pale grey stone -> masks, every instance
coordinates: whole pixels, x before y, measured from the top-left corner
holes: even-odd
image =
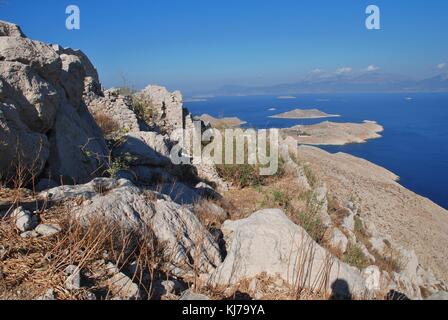
[[[15,224],[18,230],[22,231],[20,232],[25,232],[33,230],[38,224],[38,217],[33,215],[22,207],[18,207],[20,208],[15,209],[13,213],[12,214],[13,219],[15,220]]]
[[[79,267],[74,265],[69,265],[64,271],[65,275],[67,275],[67,279],[65,281],[65,287],[69,290],[79,290],[81,287],[81,271]]]
[[[62,230],[60,226],[53,224],[41,224],[36,227],[35,231],[42,236],[47,237],[53,236],[54,235],[58,233]]]
[[[188,301],[196,301],[207,300],[211,300],[210,298],[202,294],[195,293],[190,290],[186,290],[188,291],[183,292],[179,300]]]
[[[251,279],[262,273],[273,276],[278,276],[291,285],[297,283],[298,262],[302,261],[307,270],[302,270],[304,279],[300,280],[307,286],[318,281],[324,269],[328,267],[328,276],[327,287],[322,289],[326,292],[343,296],[348,294],[361,296],[366,290],[363,278],[357,269],[349,266],[333,257],[323,248],[313,241],[303,228],[292,223],[282,211],[277,209],[267,209],[252,214],[249,218],[237,221],[226,221],[222,229],[227,245],[227,257],[211,276],[210,283],[217,285],[230,285],[235,284],[244,279]]]

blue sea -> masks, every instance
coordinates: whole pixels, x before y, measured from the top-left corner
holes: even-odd
[[[448,93],[426,93],[408,94],[311,94],[299,95],[294,99],[281,100],[273,96],[223,97],[212,98],[201,102],[185,102],[186,107],[195,115],[206,113],[216,117],[235,116],[247,122],[247,127],[264,128],[283,128],[301,124],[312,124],[327,120],[338,122],[361,122],[365,120],[373,120],[384,126],[383,138],[369,141],[364,144],[353,144],[342,146],[326,146],[321,148],[333,153],[344,152],[363,158],[388,169],[400,176],[400,183],[409,189],[430,199],[448,210]],[[305,109],[316,108],[330,114],[340,114],[340,118],[309,120],[271,119],[269,116],[289,111],[296,108]]]

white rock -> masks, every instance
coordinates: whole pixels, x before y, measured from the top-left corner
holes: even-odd
[[[362,274],[365,280],[366,288],[370,291],[375,292],[380,290],[381,288],[381,273],[380,269],[376,266],[372,265],[363,270]]]
[[[109,286],[110,286],[113,293],[122,299],[127,300],[137,300],[141,298],[139,286],[133,282],[129,277],[124,274],[120,272],[111,277],[108,281]]]
[[[69,290],[79,290],[81,287],[81,275],[80,271],[81,271],[79,267],[74,265],[69,265],[64,271],[64,273],[68,276],[66,280],[65,281],[65,287]]]
[[[327,195],[328,191],[326,186],[324,185],[320,187],[319,187],[314,190],[314,194],[315,200],[318,206],[318,213],[321,220],[323,226],[327,228],[331,227],[332,223],[332,219],[328,213],[328,202]]]
[[[54,290],[52,289],[48,289],[46,293],[44,295],[37,298],[36,299],[36,300],[51,301],[55,301],[56,299],[55,295],[54,294]]]
[[[188,291],[183,292],[179,300],[188,301],[197,301],[206,300],[210,300],[210,298],[202,294],[194,293],[190,290],[186,290]]]
[[[426,300],[430,300],[447,301],[448,299],[448,292],[442,291],[434,294],[427,298]]]
[[[38,218],[37,216],[33,216],[29,211],[23,209],[23,207],[18,207],[12,214],[12,216],[15,221],[15,222],[17,229],[21,231],[21,232],[25,232],[33,230],[38,224]]]
[[[174,202],[168,197],[161,194],[149,191],[143,191],[128,181],[124,180],[115,181],[111,179],[97,181],[89,184],[70,187],[61,187],[50,190],[41,195],[54,199],[62,200],[81,195],[84,197],[84,203],[80,206],[73,209],[73,215],[85,224],[89,223],[91,217],[96,215],[118,223],[124,228],[132,228],[143,229],[148,227],[152,229],[159,243],[164,243],[165,247],[164,254],[169,258],[171,265],[166,267],[176,272],[175,276],[181,276],[187,273],[192,273],[194,268],[198,271],[206,273],[212,271],[221,261],[219,247],[211,235],[201,224],[199,220],[192,211]]]
[[[34,230],[30,231],[27,231],[20,234],[20,237],[26,239],[35,238],[39,236],[39,234]]]
[[[355,215],[351,210],[347,210],[349,211],[349,215],[345,217],[344,218],[342,222],[342,228],[348,231],[353,232],[354,232],[355,226]]]
[[[281,210],[273,209],[268,209],[254,213],[247,219],[236,221],[226,221],[222,229],[224,233],[227,245],[227,256],[225,260],[210,277],[210,284],[228,286],[239,282],[244,279],[251,279],[262,273],[272,276],[278,276],[291,285],[298,285],[298,265],[305,266],[299,283],[310,289],[317,289],[313,284],[321,283],[324,292],[331,293],[338,297],[352,295],[362,295],[366,289],[360,271],[339,261],[332,256],[328,252],[313,241],[303,228],[292,223]],[[320,283],[322,273],[328,267],[327,281]]]
[[[48,237],[52,236],[58,233],[62,230],[61,227],[55,224],[41,224],[36,227],[35,231],[41,235],[41,236]]]
[[[326,237],[329,244],[332,248],[339,250],[342,254],[346,252],[347,250],[348,244],[349,242],[347,238],[338,228],[335,227],[328,231],[327,232]]]

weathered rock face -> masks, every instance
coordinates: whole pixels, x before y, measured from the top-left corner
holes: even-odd
[[[63,186],[43,192],[40,196],[55,201],[62,201],[72,198],[84,198],[83,204],[73,210],[73,214],[82,221],[88,223],[90,217],[97,215],[116,222],[120,223],[123,228],[133,228],[150,227],[154,233],[159,243],[163,243],[165,256],[171,263],[168,267],[172,273],[178,276],[192,275],[193,270],[203,273],[211,272],[221,261],[219,248],[210,234],[200,223],[197,217],[189,210],[177,204],[167,197],[160,194],[148,191],[142,191],[127,180],[101,179],[95,179],[89,184],[77,186]]]
[[[90,81],[99,86],[98,75],[86,56],[80,52],[49,45],[25,38],[19,27],[0,21],[0,93],[2,117],[0,127],[0,136],[3,142],[0,146],[3,155],[0,161],[0,172],[5,176],[13,175],[11,164],[21,161],[21,165],[33,170],[33,174],[38,175],[47,162],[48,174],[69,183],[81,183],[90,180],[107,154],[107,148],[100,131],[88,110],[83,99],[86,81]]]
[[[16,25],[5,21],[0,20],[0,37],[6,36],[9,37],[25,37],[19,26]]]
[[[181,93],[178,91],[172,93],[168,92],[166,88],[154,85],[150,85],[144,89],[141,93],[143,95],[149,100],[150,100],[155,112],[154,113],[155,118],[154,121],[163,132],[170,133],[177,129],[181,129],[185,128],[184,121],[183,99]]]
[[[322,291],[343,298],[350,295],[361,296],[366,289],[360,271],[341,262],[327,253],[325,249],[316,244],[302,228],[292,223],[281,210],[273,209],[268,209],[254,213],[247,219],[236,221],[226,221],[222,229],[225,236],[227,249],[227,257],[211,276],[210,280],[212,284],[225,286],[235,284],[245,279],[251,279],[264,272],[269,276],[279,276],[291,286],[299,286],[309,289]]]
[[[17,168],[23,165],[35,171],[40,172],[43,168],[49,155],[49,143],[46,135],[36,132],[31,131],[22,121],[19,113],[17,109],[14,105],[0,103],[0,155],[0,177],[7,179]]]
[[[122,130],[133,133],[140,131],[140,126],[138,118],[132,110],[132,99],[126,96],[120,95],[119,91],[115,89],[111,89],[104,92],[104,97],[100,96],[89,96],[88,108],[93,113],[102,113],[107,115],[119,124]]]

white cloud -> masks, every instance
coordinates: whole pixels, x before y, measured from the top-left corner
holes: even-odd
[[[376,71],[379,70],[379,67],[377,67],[373,65],[369,65],[365,70],[365,71],[370,72]]]
[[[345,68],[341,68],[337,69],[336,73],[341,74],[347,73],[351,73],[353,69],[349,67],[343,67]]]
[[[441,63],[437,65],[437,68],[440,69],[444,69],[448,66],[447,63]]]
[[[325,70],[318,68],[317,68],[313,70],[309,73],[314,74],[321,74],[325,72]]]

